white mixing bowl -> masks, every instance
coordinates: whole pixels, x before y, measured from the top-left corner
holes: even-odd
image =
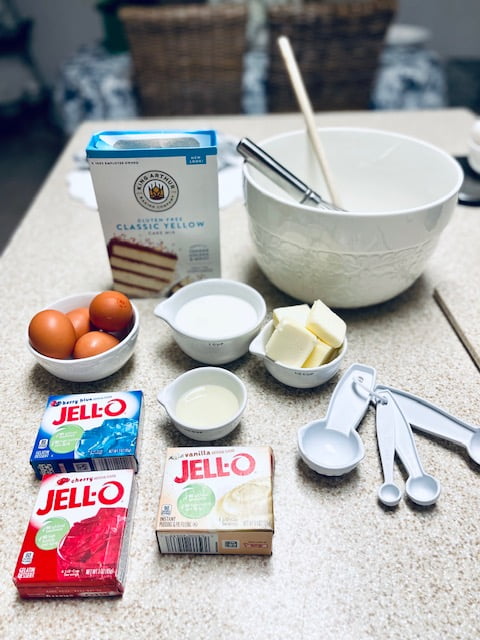
[[[244,164],[244,188],[250,231],[258,264],[273,284],[293,298],[310,303],[319,298],[330,307],[355,308],[383,302],[406,290],[423,271],[454,211],[463,177],[459,164],[443,150],[415,138],[379,130],[341,127],[319,129],[319,133],[344,212],[331,212],[300,204],[248,163]],[[328,199],[328,192],[305,131],[297,131],[276,136],[260,143],[262,148],[313,189]]]

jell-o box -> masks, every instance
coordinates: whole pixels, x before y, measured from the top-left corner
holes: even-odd
[[[138,448],[140,432],[143,416],[143,391],[136,390],[83,394],[74,394],[50,396],[47,401],[32,452],[30,462],[38,478],[53,473],[80,472],[128,468],[138,471]]]
[[[179,553],[206,554],[242,554],[271,555],[274,529],[273,496],[273,452],[270,446],[184,447],[167,449],[156,528],[157,541],[161,554]]]
[[[133,470],[114,471],[71,474],[54,474],[46,476],[42,480],[16,565],[13,580],[22,598],[109,596],[119,596],[124,592],[130,532],[133,516],[136,484]]]

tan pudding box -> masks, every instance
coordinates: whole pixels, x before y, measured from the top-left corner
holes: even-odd
[[[221,276],[216,135],[214,131],[156,131],[103,131],[92,136],[86,150],[111,268],[114,288],[132,297],[164,297],[183,285],[200,279]]]
[[[272,449],[267,446],[227,447],[184,447],[167,449],[161,495],[156,527],[157,542],[161,553],[224,554],[271,554],[274,529],[273,500],[273,479],[274,459]]]

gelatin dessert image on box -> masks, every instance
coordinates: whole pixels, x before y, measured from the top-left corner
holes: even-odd
[[[216,135],[214,131],[190,131],[154,130],[150,131],[103,131],[93,135],[86,150],[111,270],[114,288],[132,297],[163,297],[169,295],[172,289],[186,283],[205,278],[220,277],[220,240],[218,198],[218,177]]]
[[[83,472],[91,470],[128,469],[138,470],[138,460],[139,438],[143,416],[143,391],[127,391],[49,396],[31,455],[30,462],[38,478],[53,473]]]
[[[120,596],[125,588],[129,541],[133,519],[136,484],[133,469],[125,470],[71,474],[51,474],[43,478],[18,558],[13,580],[22,598],[56,597]]]

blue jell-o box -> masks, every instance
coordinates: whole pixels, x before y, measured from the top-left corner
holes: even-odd
[[[38,478],[50,473],[59,473],[131,469],[138,472],[138,444],[143,412],[143,391],[137,390],[101,393],[49,396],[31,456],[30,462]]]

